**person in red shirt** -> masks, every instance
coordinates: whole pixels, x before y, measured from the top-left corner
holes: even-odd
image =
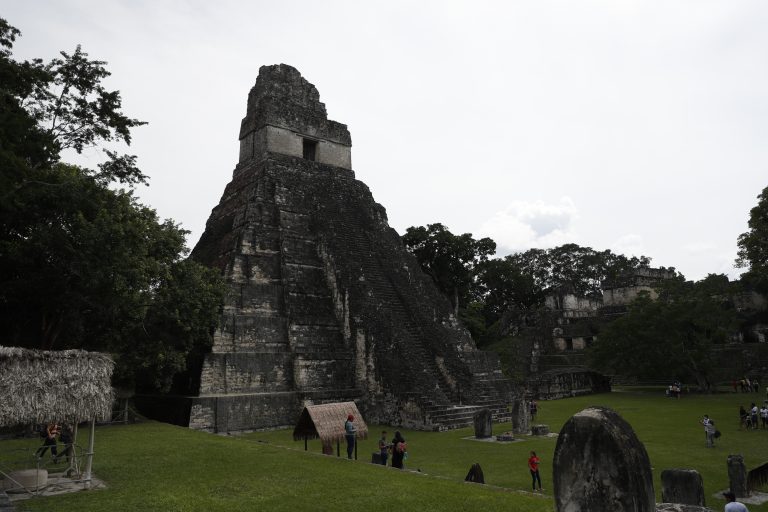
[[[534,492],[536,489],[536,485],[538,481],[539,491],[542,491],[542,486],[539,472],[539,468],[540,460],[534,451],[530,451],[530,456],[528,460],[528,465],[532,478],[532,485]]]

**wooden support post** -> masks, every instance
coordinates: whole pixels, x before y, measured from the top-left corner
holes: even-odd
[[[86,466],[84,479],[85,483],[85,489],[91,489],[92,469],[92,463],[94,451],[95,425],[95,416],[91,421],[90,426],[89,439],[88,450],[86,454]]]

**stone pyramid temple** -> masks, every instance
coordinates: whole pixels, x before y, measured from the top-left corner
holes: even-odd
[[[488,407],[498,419],[504,418],[515,395],[511,382],[502,376],[497,355],[477,350],[467,331],[455,320],[449,303],[406,250],[396,232],[388,226],[385,209],[374,200],[367,186],[356,179],[351,164],[351,137],[346,125],[329,120],[316,88],[289,65],[263,66],[248,97],[247,112],[241,124],[239,162],[191,257],[222,271],[228,287],[219,329],[203,364],[198,396],[188,397],[185,418],[179,421],[197,429],[224,432],[293,425],[304,405],[354,400],[368,422],[427,429],[444,429],[469,425],[479,407]]]

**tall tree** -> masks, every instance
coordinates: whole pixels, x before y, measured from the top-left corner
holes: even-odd
[[[719,294],[712,295],[713,290],[723,290],[722,276],[711,276],[697,283],[677,279],[669,280],[663,284],[657,300],[653,300],[645,293],[631,304],[627,314],[609,323],[600,333],[598,342],[590,349],[591,364],[603,373],[634,376],[643,379],[694,379],[703,392],[711,389],[710,375],[716,363],[713,347],[726,341],[736,327],[736,312],[726,296]]]
[[[0,325],[6,341],[21,346],[50,349],[80,348],[113,352],[118,360],[117,378],[124,385],[133,385],[138,377],[145,388],[168,388],[175,374],[183,372],[195,354],[209,346],[222,291],[218,277],[195,263],[186,261],[185,232],[170,220],[160,221],[155,211],[138,203],[131,191],[110,187],[116,184],[131,186],[148,181],[137,167],[134,156],[107,152],[107,160],[96,171],[60,163],[60,151],[70,148],[76,151],[111,140],[130,142],[130,129],[144,123],[123,115],[119,92],[105,90],[101,81],[109,75],[102,62],[89,60],[81,48],[45,64],[39,59],[17,63],[12,56],[12,46],[20,32],[0,18]]]
[[[475,266],[480,263],[487,260],[489,256],[495,253],[496,245],[490,238],[474,239],[470,233],[455,235],[439,223],[416,227],[409,227],[402,238],[407,249],[414,254],[423,270],[431,276],[441,291],[450,298],[456,315],[458,316],[459,308],[466,306],[469,302],[473,291]]]
[[[749,230],[738,237],[738,257],[736,261],[738,267],[749,269],[745,279],[756,282],[763,293],[768,292],[768,186],[757,196],[758,204],[750,210],[750,217],[748,223]]]
[[[512,254],[511,258],[522,271],[532,276],[537,286],[543,290],[564,286],[568,286],[577,294],[597,299],[601,297],[601,285],[603,281],[612,279],[625,272],[640,267],[647,267],[650,263],[650,258],[644,256],[628,258],[614,253],[609,250],[597,251],[589,247],[583,247],[572,243],[549,249],[531,249],[522,253]]]
[[[531,309],[542,303],[545,295],[544,289],[537,284],[536,278],[530,267],[524,267],[515,256],[507,256],[503,258],[492,259],[482,262],[477,266],[477,277],[478,291],[481,296],[477,299],[483,302],[483,311],[486,321],[490,325],[500,318],[505,312],[512,308],[523,309]]]

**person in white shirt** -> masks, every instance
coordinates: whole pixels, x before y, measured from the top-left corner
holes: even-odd
[[[716,429],[713,420],[711,419],[705,414],[703,418],[700,422],[704,427],[705,434],[707,445],[707,447],[714,447],[714,441]]]

